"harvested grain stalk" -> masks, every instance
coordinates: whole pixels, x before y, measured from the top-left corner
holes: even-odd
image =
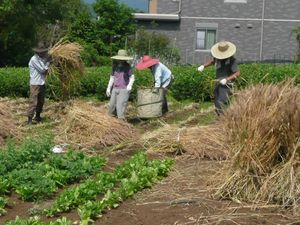
[[[218,175],[221,179],[221,183],[218,184],[218,190],[215,194],[216,197],[227,198],[256,202],[274,203],[297,208],[300,202],[300,165],[299,161],[300,153],[300,87],[294,86],[292,80],[280,84],[260,85],[254,86],[240,92],[235,96],[235,100],[227,110],[221,120],[223,129],[226,133],[225,137],[230,155],[230,162],[222,169]]]
[[[54,62],[51,64],[49,73],[55,75],[60,82],[61,93],[56,96],[60,96],[61,100],[66,100],[70,98],[71,93],[79,87],[80,83],[80,79],[84,72],[84,66],[83,62],[81,58],[81,52],[83,51],[83,47],[77,43],[70,43],[66,41],[59,41],[49,50],[49,54]]]
[[[84,102],[75,102],[69,105],[65,115],[61,115],[61,123],[57,128],[56,133],[55,142],[59,144],[65,143],[82,148],[90,148],[94,147],[98,149],[101,148],[118,144],[125,142],[131,141],[137,138],[137,133],[131,125],[127,123],[115,118],[110,116],[105,112],[100,111],[99,108]]]
[[[155,131],[144,134],[141,139],[145,148],[150,152],[169,153],[181,154],[184,153],[187,155],[194,156],[201,158],[206,158],[210,159],[221,160],[226,159],[228,155],[225,150],[222,132],[217,126],[204,126],[186,127],[180,128],[176,125],[165,125],[165,126]]]
[[[0,128],[1,126],[0,133],[0,146],[1,146],[5,143],[5,139],[10,138],[18,138],[19,134],[19,133],[13,119],[11,115],[12,115],[10,107],[7,104],[0,102]]]

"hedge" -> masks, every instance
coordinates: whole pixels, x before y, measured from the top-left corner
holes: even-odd
[[[171,68],[174,75],[175,79],[171,89],[171,95],[178,100],[184,100],[201,101],[210,100],[213,92],[214,80],[214,67],[207,68],[204,72],[200,73],[196,71],[197,66],[176,66]],[[243,65],[240,65],[241,75],[236,83],[236,87],[240,89],[252,84],[278,82],[283,80],[288,77],[295,77],[296,84],[300,84],[300,64],[272,65],[274,64],[247,64]],[[29,91],[29,72],[28,68],[0,68],[0,96],[21,97],[28,97]],[[101,100],[107,99],[105,95],[106,88],[111,70],[111,67],[91,67],[86,69],[85,74],[82,78],[81,83],[81,87],[72,94],[73,97],[84,96],[96,96]],[[148,69],[143,71],[135,71],[136,81],[130,98],[135,100],[137,88],[146,87],[151,87],[153,83],[152,75]],[[50,98],[55,99],[60,95],[58,81],[52,78],[54,77],[49,74],[47,82],[47,97]]]

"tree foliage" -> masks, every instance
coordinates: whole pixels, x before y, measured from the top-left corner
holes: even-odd
[[[133,10],[127,6],[121,3],[117,0],[97,0],[93,6],[94,12],[95,14],[93,19],[87,14],[83,14],[75,20],[70,29],[68,37],[71,40],[79,42],[84,46],[86,50],[84,55],[86,65],[103,64],[101,56],[110,56],[116,53],[118,49],[125,48],[125,44],[127,37],[134,34],[136,29],[136,24],[132,14]]]
[[[31,49],[40,38],[51,37],[51,27],[58,23],[65,26],[60,26],[61,28],[66,27],[68,23],[71,23],[76,16],[83,11],[88,10],[80,0],[2,0],[0,3],[0,66],[10,65],[19,66],[23,66],[27,64],[32,53]]]

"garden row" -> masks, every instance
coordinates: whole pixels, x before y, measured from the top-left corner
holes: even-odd
[[[213,67],[207,69],[202,73],[197,72],[196,66],[176,66],[171,69],[175,77],[175,81],[171,89],[171,93],[176,100],[189,100],[198,101],[209,100],[213,93],[214,79],[214,71]],[[296,83],[300,83],[300,64],[275,65],[271,64],[244,64],[240,66],[241,72],[241,76],[238,80],[237,84],[237,88],[242,88],[251,84],[279,82],[288,77],[296,77]],[[72,95],[73,97],[80,96],[96,96],[101,100],[106,99],[105,92],[111,70],[111,67],[92,67],[90,68],[86,68],[85,75],[81,79],[81,86],[74,89]],[[8,96],[27,97],[29,92],[29,72],[27,68],[0,68],[0,81],[1,85],[0,90],[0,96]],[[135,71],[136,81],[130,98],[135,100],[137,88],[150,87],[154,84],[149,70],[144,71]],[[47,96],[50,98],[57,99],[60,94],[60,87],[58,82],[53,76],[49,75],[47,92]]]
[[[111,172],[106,172],[102,171],[105,161],[101,156],[88,156],[79,152],[70,151],[66,154],[60,155],[53,154],[50,150],[51,144],[50,138],[46,138],[36,142],[28,141],[18,148],[13,145],[8,146],[7,149],[0,151],[1,170],[0,191],[0,214],[5,213],[5,209],[9,198],[8,194],[14,191],[18,193],[23,200],[27,201],[47,199],[53,197],[58,188],[64,188],[49,207],[37,213],[37,217],[33,217],[28,219],[22,219],[18,217],[13,221],[5,222],[9,225],[35,224],[33,225],[59,225],[72,224],[65,218],[61,218],[53,222],[45,223],[39,220],[38,216],[48,215],[48,217],[57,216],[63,212],[67,212],[73,209],[78,209],[78,213],[80,218],[80,224],[85,225],[89,224],[103,213],[104,210],[115,208],[122,202],[144,188],[153,186],[152,184],[166,176],[170,169],[173,162],[172,160],[149,160],[145,153],[141,152],[136,154],[129,159],[118,166]],[[67,186],[68,184],[75,183],[82,180],[78,185]]]

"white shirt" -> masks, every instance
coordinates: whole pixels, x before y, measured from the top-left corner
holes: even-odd
[[[29,62],[30,78],[30,85],[44,85],[45,83],[45,76],[48,69],[50,63],[48,62],[44,59],[35,54],[30,60]]]

